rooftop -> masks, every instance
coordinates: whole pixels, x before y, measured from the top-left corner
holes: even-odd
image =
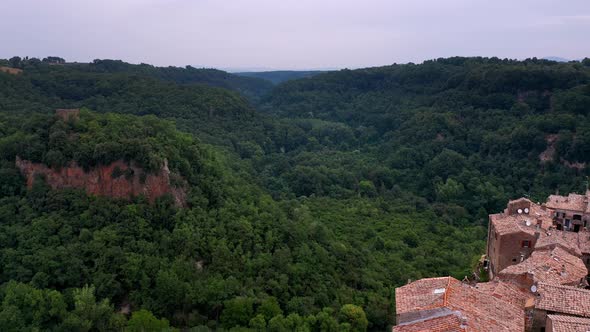
[[[548,311],[586,317],[590,317],[590,290],[583,289],[569,286],[545,284],[540,282],[537,286],[537,290],[538,296],[536,300],[536,308]]]
[[[567,196],[554,195],[550,195],[546,203],[546,206],[551,209],[565,210],[585,212],[590,212],[590,207],[588,204],[588,198],[590,195],[590,190],[584,195],[571,193]]]
[[[492,281],[483,283],[479,283],[474,287],[482,292],[490,295],[501,300],[512,304],[520,308],[527,308],[534,305],[534,294],[529,291],[529,290],[508,282],[503,282],[497,279]]]
[[[588,271],[582,260],[578,257],[571,254],[559,246],[551,250],[537,250],[533,252],[529,258],[518,264],[510,266],[499,272],[500,278],[515,277],[526,274],[531,275],[534,282],[541,282],[553,284],[569,284],[571,285],[576,284],[583,280],[588,273]]]
[[[590,235],[584,232],[578,233],[566,231],[552,230],[551,231],[544,233],[543,236],[538,239],[535,245],[535,250],[550,250],[556,248],[558,246],[567,251],[571,254],[579,257],[583,254],[580,248],[580,237],[586,238]],[[585,241],[585,243],[590,242],[590,241]]]
[[[419,326],[425,326],[430,329],[430,325],[422,325],[427,321],[445,316],[461,314],[461,326],[467,331],[518,331],[524,329],[524,311],[518,306],[502,300],[501,297],[492,296],[458,280],[450,277],[443,278],[432,278],[419,280],[402,287],[396,289],[396,308],[398,314],[440,308],[444,308],[448,311],[430,311],[436,313],[431,317],[423,317],[400,325],[406,329],[396,331],[420,331]],[[454,319],[449,318],[448,322]],[[506,294],[502,290],[501,294]]]
[[[446,289],[450,282],[451,277],[441,277],[439,278],[430,278],[418,280],[407,285],[396,289],[396,300],[397,314],[408,312],[438,308],[444,306],[444,301],[446,293]]]
[[[465,326],[462,325],[462,318],[460,312],[455,312],[444,316],[431,318],[420,321],[397,325],[393,327],[392,332],[423,332],[427,331],[434,332],[458,332],[467,331]]]
[[[590,319],[570,316],[556,315],[548,315],[548,319],[551,320],[553,332],[585,332],[590,331]]]
[[[493,225],[496,232],[501,235],[510,233],[523,232],[533,235],[537,230],[537,224],[539,223],[540,229],[546,231],[553,223],[552,217],[550,211],[543,210],[543,209],[540,205],[531,203],[527,213],[524,209],[520,209],[521,213],[513,213],[508,209],[501,213],[490,215],[490,220]],[[508,204],[513,203],[518,201],[512,201]]]

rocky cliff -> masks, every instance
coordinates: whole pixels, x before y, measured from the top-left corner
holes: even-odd
[[[81,188],[91,195],[106,196],[118,198],[128,198],[143,195],[151,202],[165,194],[171,194],[177,206],[184,206],[186,202],[186,185],[174,186],[171,182],[171,175],[166,163],[157,173],[148,173],[133,163],[129,164],[121,160],[114,162],[109,165],[98,166],[87,171],[72,161],[67,167],[59,169],[53,169],[43,164],[17,158],[15,163],[27,180],[27,187],[31,188],[38,174],[44,177],[48,185],[54,189],[67,188]]]

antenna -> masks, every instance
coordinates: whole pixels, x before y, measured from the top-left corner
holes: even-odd
[[[526,226],[531,226],[531,222],[528,220],[526,220],[526,224],[525,222]]]
[[[529,212],[529,208],[525,208],[524,211],[525,214],[528,214]]]
[[[536,293],[537,291],[537,287],[536,285],[532,285],[530,289],[532,291],[530,292]]]
[[[518,214],[522,214],[523,210],[519,208],[517,211]]]

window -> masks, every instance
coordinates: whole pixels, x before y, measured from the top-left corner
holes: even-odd
[[[518,259],[514,258],[513,257],[512,262],[517,262],[517,260]]]
[[[568,228],[570,227],[570,220],[569,219],[565,219],[565,227]]]
[[[582,216],[580,215],[573,215],[573,220],[579,220],[577,221],[581,220]]]
[[[521,247],[525,248],[529,248],[531,243],[530,242],[529,240],[523,240],[521,244]]]

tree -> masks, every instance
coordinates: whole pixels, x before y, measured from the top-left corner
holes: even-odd
[[[330,308],[323,308],[321,312],[316,315],[317,322],[316,323],[320,331],[325,332],[334,332],[339,331],[338,321],[333,317],[334,310]]]
[[[4,298],[1,306],[0,317],[6,319],[6,323],[0,324],[0,327],[10,330],[14,327],[5,324],[16,324],[13,326],[25,326],[42,330],[49,329],[58,324],[63,320],[66,315],[66,305],[62,295],[58,292],[54,290],[40,290],[26,284],[11,281],[6,285]]]
[[[448,178],[445,183],[440,182],[436,184],[436,191],[437,199],[442,202],[451,202],[459,200],[463,197],[465,190],[463,185],[452,178]]]
[[[247,326],[254,313],[253,306],[254,301],[252,299],[245,297],[237,297],[235,298],[224,302],[224,308],[222,314],[220,318],[222,323],[224,327],[228,328],[236,326]]]
[[[128,322],[125,331],[130,332],[160,332],[169,329],[169,323],[165,318],[157,319],[150,311],[143,309],[133,312],[131,318]]]
[[[364,311],[362,307],[351,304],[347,304],[342,306],[340,310],[340,319],[345,322],[349,323],[352,331],[366,331],[368,326],[368,322]]]
[[[256,331],[265,331],[266,329],[266,321],[263,315],[261,314],[259,314],[252,318],[249,323],[249,327],[255,330]]]
[[[274,317],[282,314],[282,311],[280,307],[276,298],[274,297],[268,297],[262,301],[257,310],[257,314],[261,314],[267,320],[269,320]]]
[[[81,331],[116,331],[121,330],[124,326],[124,317],[115,314],[112,306],[106,298],[98,303],[95,297],[95,287],[87,285],[80,289],[75,289],[73,293],[74,305],[75,307],[64,324],[67,329]]]
[[[359,194],[366,197],[373,197],[377,194],[376,189],[372,181],[367,180],[363,180],[359,182]]]

